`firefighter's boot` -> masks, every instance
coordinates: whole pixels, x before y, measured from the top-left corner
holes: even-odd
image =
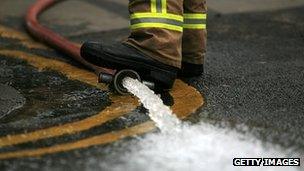
[[[159,90],[167,90],[171,89],[173,85],[177,75],[178,68],[173,66],[168,65],[158,61],[145,54],[133,47],[125,43],[121,43],[119,42],[107,45],[102,43],[92,42],[87,42],[82,45],[81,50],[81,54],[84,59],[93,64],[103,67],[119,70],[129,69],[137,72],[142,80],[143,80],[155,83],[155,88]]]
[[[182,52],[182,68],[179,73],[180,76],[185,77],[190,77],[199,76],[203,74],[204,70],[204,59],[206,52],[207,32],[206,27],[207,11],[206,0],[184,0],[184,15],[183,13],[184,19],[183,29]]]

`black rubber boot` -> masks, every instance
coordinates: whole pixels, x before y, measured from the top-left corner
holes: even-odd
[[[81,48],[81,56],[89,62],[99,66],[118,70],[127,69],[131,69],[137,72],[140,76],[142,80],[150,81],[155,83],[157,90],[167,90],[171,89],[177,76],[178,68],[168,65],[162,63],[144,54],[135,48],[129,45],[120,42],[108,45],[98,42],[85,42]]]
[[[179,77],[183,77],[187,78],[192,77],[197,77],[203,75],[204,71],[204,65],[202,64],[193,64],[185,62],[182,62],[182,68],[179,70],[178,75]]]

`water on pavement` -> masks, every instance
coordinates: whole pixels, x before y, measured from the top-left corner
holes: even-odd
[[[129,146],[129,152],[119,156],[115,159],[116,163],[114,164],[106,160],[98,164],[110,170],[175,170],[203,170],[207,168],[212,171],[223,170],[248,170],[248,167],[233,167],[232,162],[233,158],[244,157],[251,158],[262,157],[291,157],[295,154],[290,150],[283,150],[278,146],[261,142],[261,141],[248,134],[242,134],[236,131],[202,122],[198,124],[192,125],[179,121],[168,107],[163,104],[160,98],[144,85],[138,81],[130,78],[124,79],[124,86],[133,94],[139,98],[142,103],[149,111],[149,115],[158,127],[160,131],[135,140]],[[296,170],[300,168],[272,167],[251,167],[250,170]]]

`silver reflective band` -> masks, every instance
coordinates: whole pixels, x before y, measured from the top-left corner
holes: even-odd
[[[175,20],[162,18],[138,18],[136,19],[132,19],[131,21],[131,25],[142,23],[162,23],[172,25],[178,26],[182,27],[183,26],[183,22]]]
[[[158,13],[162,13],[162,0],[156,0],[156,12]]]
[[[206,20],[204,19],[184,19],[184,24],[206,24]]]

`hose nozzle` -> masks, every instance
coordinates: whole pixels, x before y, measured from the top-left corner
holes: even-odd
[[[155,86],[153,82],[146,81],[142,81],[140,76],[139,75],[136,71],[132,70],[124,69],[126,70],[121,70],[114,75],[114,76],[110,74],[102,73],[99,74],[99,81],[100,83],[104,83],[112,85],[112,86],[116,92],[122,95],[124,95],[128,94],[128,90],[123,86],[123,80],[128,77],[139,80],[141,82],[151,89],[154,89]]]

